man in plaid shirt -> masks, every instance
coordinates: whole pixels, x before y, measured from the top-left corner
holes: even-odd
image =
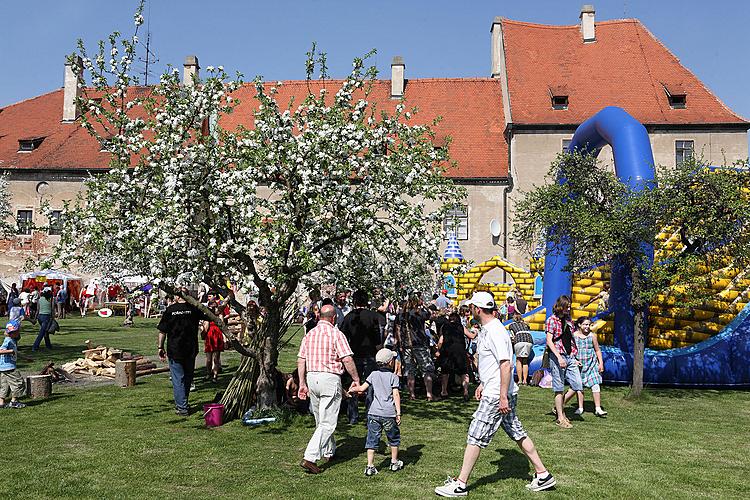
[[[352,358],[352,351],[343,333],[334,326],[337,318],[335,308],[331,305],[324,305],[320,311],[320,319],[316,327],[309,331],[302,340],[297,362],[300,384],[298,395],[301,400],[310,399],[310,407],[316,420],[316,429],[311,438],[305,451],[301,467],[310,473],[316,474],[322,472],[316,463],[320,459],[329,460],[334,456],[336,449],[334,434],[337,424],[342,395],[341,376],[346,368],[353,381],[350,391],[361,384],[357,370]]]

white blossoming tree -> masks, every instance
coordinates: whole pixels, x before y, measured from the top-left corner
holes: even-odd
[[[423,286],[434,274],[443,204],[458,200],[463,194],[444,174],[448,164],[447,149],[434,147],[431,125],[419,124],[401,102],[390,115],[367,100],[376,71],[355,58],[352,71],[334,93],[308,91],[301,102],[277,102],[277,87],[256,79],[252,84],[257,102],[252,115],[240,117],[247,127],[222,128],[226,116],[234,111],[238,103],[233,94],[244,85],[240,76],[231,80],[221,67],[208,69],[205,79],[182,86],[176,71],[164,74],[158,85],[145,89],[132,87],[137,81],[131,72],[137,38],[121,39],[116,32],[91,58],[79,41],[82,72],[91,85],[81,100],[85,110],[82,122],[112,153],[111,170],[88,180],[86,193],[66,215],[64,235],[56,257],[83,260],[107,254],[130,271],[149,277],[163,290],[180,295],[179,282],[186,275],[220,289],[230,279],[244,289],[256,288],[260,305],[268,312],[263,325],[224,396],[228,414],[235,417],[255,399],[261,408],[274,405],[274,374],[287,311],[299,284],[307,280],[330,283],[338,279],[365,286]],[[308,85],[317,70],[326,79],[325,56],[313,48],[307,62]],[[225,325],[189,295],[185,300],[203,309],[232,338]],[[143,21],[139,11],[135,15],[136,27]]]
[[[8,239],[13,237],[16,232],[16,225],[14,220],[10,202],[10,193],[7,173],[0,176],[0,239]]]

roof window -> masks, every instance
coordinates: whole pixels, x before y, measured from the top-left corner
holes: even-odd
[[[555,110],[568,110],[568,95],[556,95],[552,97],[552,108]]]
[[[23,138],[18,140],[19,146],[18,152],[31,152],[37,149],[41,144],[46,137],[38,136],[40,137],[35,137]]]
[[[548,88],[550,97],[551,99],[552,109],[557,110],[567,110],[569,102],[569,93],[568,89],[566,85],[560,85],[554,86],[550,85]]]
[[[663,86],[668,99],[669,104],[672,109],[686,109],[686,101],[687,93],[681,84],[666,84],[662,83],[662,87]]]

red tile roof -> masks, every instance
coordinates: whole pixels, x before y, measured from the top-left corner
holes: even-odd
[[[94,169],[108,167],[109,155],[100,151],[100,145],[86,130],[76,123],[62,123],[63,91],[61,89],[8,106],[0,110],[0,169]],[[18,152],[20,139],[30,137],[45,137],[38,149],[31,152]]]
[[[457,162],[457,168],[448,170],[448,176],[455,178],[507,178],[508,150],[503,134],[504,121],[501,88],[498,80],[485,78],[481,79],[431,79],[407,80],[405,91],[407,108],[418,107],[419,111],[413,118],[413,123],[427,123],[441,115],[442,120],[435,129],[437,141],[446,136],[451,136],[450,157]],[[61,123],[63,92],[59,90],[0,109],[0,168],[59,169],[95,169],[108,167],[108,154],[100,152],[100,145],[78,124]],[[222,119],[221,126],[231,129],[240,124],[251,128],[253,120],[252,110],[256,105],[254,85],[246,84],[233,95],[242,101],[234,113]],[[285,81],[279,89],[277,100],[282,107],[294,96],[296,103],[301,103],[307,92],[307,81]],[[391,111],[399,101],[390,99],[390,81],[376,81],[369,100],[377,104],[378,108]],[[30,153],[18,153],[18,138],[45,136],[40,148]],[[311,90],[316,93],[324,86],[334,92],[342,85],[340,80],[311,82]]]
[[[644,124],[686,124],[745,123],[744,119],[733,112],[713,94],[646,28],[636,19],[615,20],[599,22],[595,24],[596,42],[584,44],[579,26],[554,26],[534,24],[503,19],[502,24],[512,121],[519,124],[579,124],[604,107],[612,105],[622,107]],[[664,86],[670,89],[683,89],[687,95],[687,107],[683,109],[671,109]],[[568,90],[569,104],[567,110],[552,110],[550,92],[557,89]]]

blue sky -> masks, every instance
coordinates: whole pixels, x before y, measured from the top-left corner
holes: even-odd
[[[374,60],[383,75],[388,75],[392,56],[403,55],[408,78],[489,76],[490,58],[489,29],[494,16],[547,24],[577,24],[582,0],[499,1],[387,0],[370,1],[298,0],[255,1],[203,0],[151,0],[147,3],[153,47],[158,57],[157,74],[169,64],[181,67],[186,55],[196,54],[202,66],[222,65],[228,70],[242,72],[248,79],[260,74],[270,80],[304,78],[304,55],[313,40],[327,53],[332,76],[347,74],[353,58],[375,47],[378,53]],[[1,11],[5,21],[0,41],[0,107],[53,90],[62,85],[64,56],[74,50],[76,38],[83,38],[89,48],[117,28],[128,34],[132,31],[132,13],[137,0],[4,0]],[[694,0],[594,0],[597,20],[637,17],[720,98],[740,115],[750,119],[750,105],[747,27],[750,23],[750,2],[744,0],[707,2]]]

